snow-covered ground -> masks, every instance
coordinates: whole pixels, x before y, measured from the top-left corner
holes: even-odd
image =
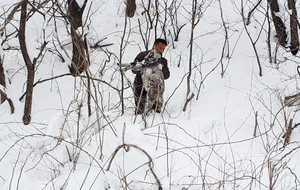
[[[7,101],[0,105],[0,189],[22,190],[61,189],[69,190],[82,189],[132,189],[136,190],[157,189],[159,184],[164,189],[181,190],[212,189],[298,189],[300,184],[299,143],[300,127],[296,127],[291,134],[289,144],[285,145],[283,136],[291,119],[292,127],[300,121],[296,106],[285,107],[283,101],[285,96],[297,94],[299,86],[299,78],[296,68],[300,59],[279,46],[277,54],[277,64],[269,63],[267,39],[266,23],[263,19],[265,9],[261,6],[254,14],[246,31],[242,22],[240,1],[232,1],[220,4],[219,1],[203,1],[199,23],[195,26],[192,56],[191,92],[196,96],[189,102],[186,112],[182,111],[187,97],[187,75],[189,71],[191,24],[191,2],[183,1],[178,9],[178,26],[185,24],[180,33],[178,42],[172,42],[171,34],[174,26],[169,21],[170,15],[166,24],[167,40],[170,42],[163,55],[168,60],[171,76],[165,83],[165,107],[161,114],[151,114],[146,118],[133,115],[134,107],[131,85],[135,76],[130,71],[126,72],[123,81],[117,62],[130,63],[139,52],[146,49],[139,30],[146,32],[147,23],[141,1],[137,0],[137,11],[134,17],[125,19],[125,5],[123,1],[111,0],[90,0],[85,11],[86,27],[80,28],[87,36],[90,46],[102,39],[101,44],[114,44],[101,49],[90,49],[91,64],[89,69],[94,79],[91,84],[92,104],[90,117],[88,113],[87,98],[87,78],[65,76],[37,84],[34,88],[31,124],[27,125],[22,124],[24,100],[18,101],[26,90],[26,69],[21,53],[15,50],[7,51],[8,47],[19,47],[18,38],[12,38],[4,43],[0,49],[0,54],[3,59],[6,78],[6,88],[1,87],[13,102],[16,111],[12,115]],[[35,80],[42,80],[68,73],[72,48],[71,39],[66,30],[69,26],[57,18],[54,26],[52,15],[45,14],[46,23],[42,14],[37,13],[27,21],[26,37],[29,54],[32,59],[37,56],[42,40],[49,41],[46,54],[37,66]],[[5,31],[7,35],[18,27],[19,11],[6,27]],[[247,31],[255,42],[262,70],[262,76],[259,76],[258,62]],[[16,0],[9,2],[1,2],[1,13],[11,9]],[[271,36],[272,55],[275,57],[276,38]],[[244,5],[245,15],[255,6],[249,2]],[[221,13],[227,25],[228,39],[225,39],[225,30],[222,24]],[[57,54],[51,53],[56,47],[66,62],[61,61]],[[154,30],[150,30],[150,45],[154,39]],[[122,102],[121,97],[122,80],[125,86]],[[159,26],[156,34],[161,37],[162,32]],[[64,48],[59,47],[57,38],[62,43]],[[162,1],[159,9],[164,10]],[[1,30],[4,22],[1,18]],[[81,6],[84,2],[77,0]]]

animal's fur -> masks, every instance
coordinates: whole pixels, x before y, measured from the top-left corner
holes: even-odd
[[[165,86],[164,85],[164,78],[162,70],[162,66],[159,62],[161,55],[153,50],[151,50],[142,62],[137,62],[131,63],[129,67],[134,70],[143,72],[142,73],[143,85],[143,89],[148,92],[147,93],[147,97],[146,101],[145,112],[146,114],[150,112],[153,108],[154,105],[157,112],[160,112],[163,105],[163,95]]]
[[[142,76],[143,80],[143,86],[144,88],[147,92],[146,108],[145,112],[147,113],[151,111],[154,105],[156,106],[155,109],[156,111],[160,112],[163,105],[163,95],[165,86],[164,85],[164,79],[160,64],[156,64],[158,65],[145,69]]]

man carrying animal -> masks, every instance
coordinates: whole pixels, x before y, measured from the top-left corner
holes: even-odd
[[[134,61],[136,63],[145,61],[145,69],[141,70],[132,68],[132,73],[136,74],[133,85],[133,89],[136,108],[135,109],[135,114],[141,114],[145,111],[149,112],[149,109],[153,109],[160,114],[163,103],[164,80],[170,78],[170,73],[167,60],[162,56],[163,53],[167,44],[166,40],[159,38],[155,40],[152,50],[142,52],[137,55]],[[154,63],[149,64],[147,59],[150,57],[153,52],[161,55],[156,59]]]

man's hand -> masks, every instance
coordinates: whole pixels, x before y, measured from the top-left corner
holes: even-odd
[[[160,62],[158,65],[158,67],[161,71],[163,67],[163,66]]]

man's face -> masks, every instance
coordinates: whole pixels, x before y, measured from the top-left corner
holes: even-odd
[[[165,49],[166,45],[162,43],[157,43],[159,44],[154,45],[154,48],[158,53],[163,54],[163,53]]]

